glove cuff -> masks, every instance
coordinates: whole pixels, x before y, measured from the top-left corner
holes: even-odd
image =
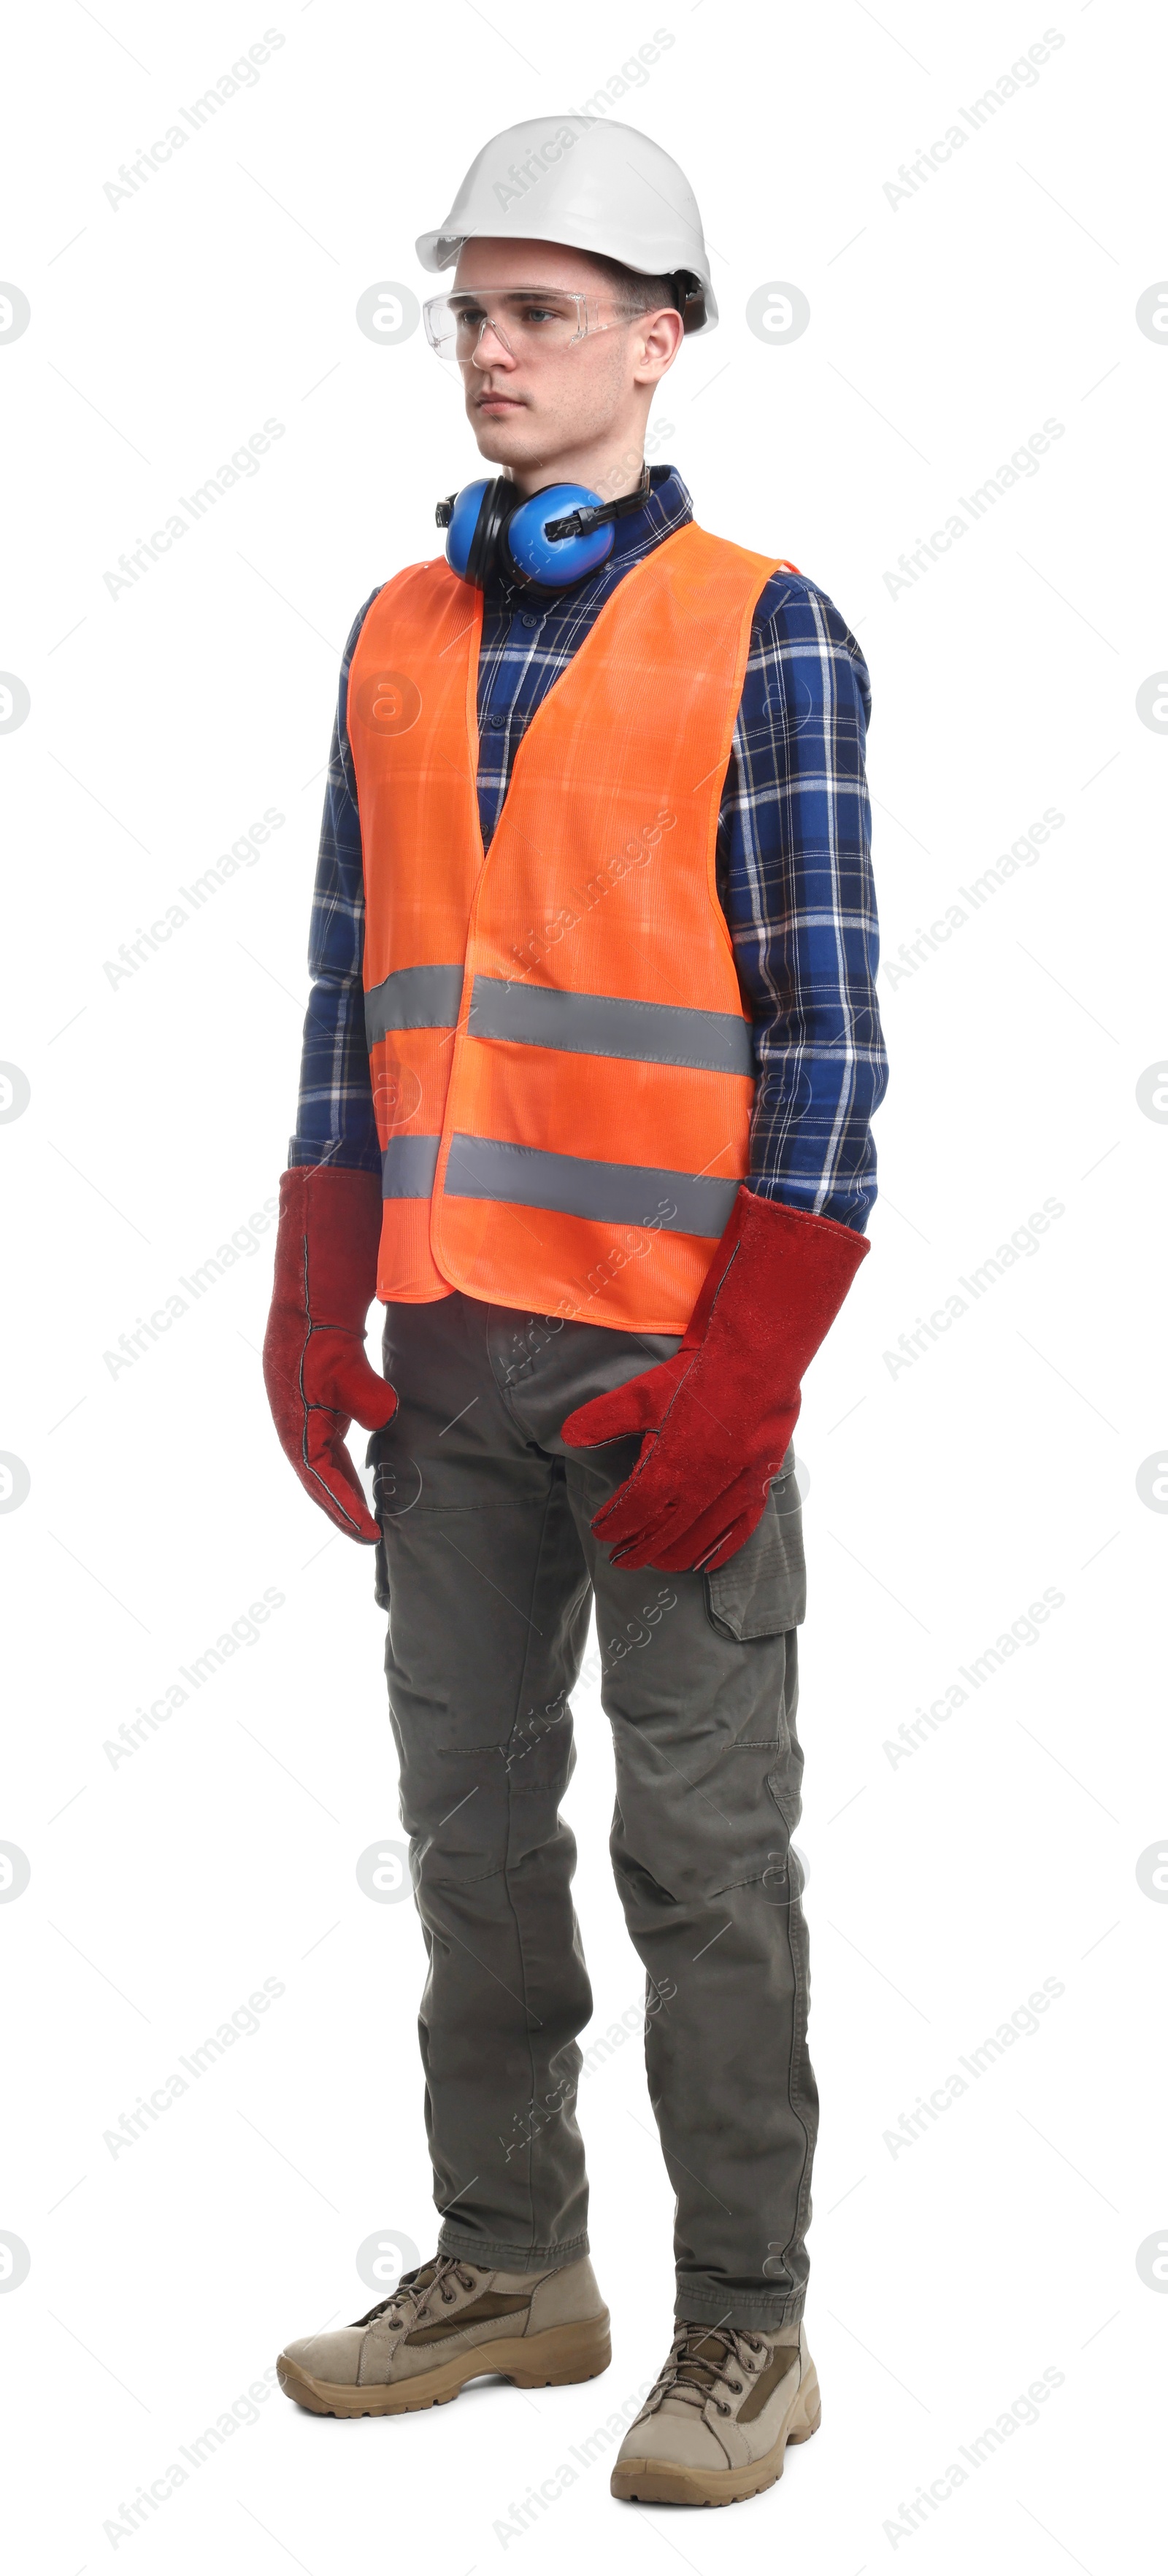
[[[870,1247],[867,1239],[841,1223],[762,1198],[742,1187],[690,1328],[691,1334],[704,1299],[707,1307],[700,1335],[708,1350],[728,1326],[733,1340],[753,1347],[760,1361],[769,1360],[796,1397],[803,1372],[827,1334]]]
[[[324,1166],[297,1166],[281,1174],[274,1291],[275,1301],[291,1307],[306,1324],[332,1327],[364,1338],[368,1309],[375,1296],[382,1213],[379,1175]]]

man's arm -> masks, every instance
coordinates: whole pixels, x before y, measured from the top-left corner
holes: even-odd
[[[868,852],[869,812],[862,762],[869,700],[863,657],[830,601],[799,576],[779,575],[768,584],[759,602],[720,814],[717,880],[754,1026],[757,1073],[750,1168],[676,1354],[576,1411],[563,1423],[564,1440],[586,1448],[645,1433],[635,1469],[593,1519],[592,1529],[624,1567],[718,1570],[756,1530],[799,1417],[803,1378],[869,1249],[862,1230],[875,1195],[870,1119],[887,1080],[875,991],[877,931]]]
[[[298,1122],[281,1182],[273,1290],[263,1354],[265,1384],[281,1445],[307,1493],[337,1527],[358,1541],[376,1544],[379,1534],[345,1442],[352,1420],[371,1430],[384,1429],[397,1407],[396,1394],[364,1356],[366,1317],[375,1296],[381,1219],[381,1170],[364,1027],[363,962],[365,904],[359,812],[346,721],[349,666],[370,600],[356,620],[345,648],[330,758],[310,935],[311,992],[305,1026]]]
[[[310,929],[309,962],[312,984],[304,1029],[297,1127],[289,1143],[288,1167],[326,1165],[347,1170],[381,1172],[364,1022],[363,967],[365,904],[360,820],[346,718],[350,663],[375,591],[357,616],[345,647],[331,745]]]
[[[863,1231],[877,1192],[870,1119],[886,1088],[887,1070],[875,985],[878,931],[870,858],[870,813],[863,765],[871,693],[863,656],[832,602],[803,577],[779,573],[766,585],[758,605],[720,813],[717,874],[744,995],[752,1007],[757,1073],[748,1188],[761,1196]]]

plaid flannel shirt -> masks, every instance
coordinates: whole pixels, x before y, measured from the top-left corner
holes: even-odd
[[[748,1185],[762,1195],[863,1230],[876,1195],[871,1120],[888,1078],[876,994],[878,931],[869,853],[870,819],[863,760],[871,694],[862,653],[830,599],[802,575],[778,573],[758,598],[719,818],[716,881],[753,1030],[756,1069]],[[360,821],[346,718],[349,664],[375,590],[355,621],[344,653],[329,767],[310,935],[311,992],[305,1025],[298,1119],[288,1163],[380,1170],[363,1015],[364,886]],[[486,592],[477,684],[480,747],[477,786],[484,847],[490,847],[524,730],[629,567],[694,515],[687,488],[673,468],[658,466],[643,508],[616,522],[614,550],[597,573],[546,603],[497,583]]]

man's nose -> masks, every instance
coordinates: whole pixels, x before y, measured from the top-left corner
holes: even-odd
[[[513,356],[489,315],[482,324],[478,340],[472,354],[471,363],[481,368],[488,369],[500,365],[509,367],[515,363]]]

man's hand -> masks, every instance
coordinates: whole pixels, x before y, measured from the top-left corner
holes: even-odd
[[[779,1472],[800,1409],[802,1375],[833,1321],[869,1245],[850,1228],[759,1197],[743,1186],[676,1355],[572,1412],[561,1428],[568,1444],[590,1448],[638,1432],[645,1434],[636,1468],[591,1521],[595,1535],[610,1546],[613,1564],[670,1571],[718,1569],[746,1542],[762,1517],[771,1481]]]
[[[353,1419],[370,1431],[384,1428],[397,1409],[397,1393],[364,1357],[365,1321],[375,1291],[382,1204],[376,1175],[316,1166],[295,1168],[282,1174],[273,1295],[263,1352],[265,1386],[281,1444],[307,1492],[337,1526],[355,1540],[374,1543],[380,1538],[344,1440]]]

